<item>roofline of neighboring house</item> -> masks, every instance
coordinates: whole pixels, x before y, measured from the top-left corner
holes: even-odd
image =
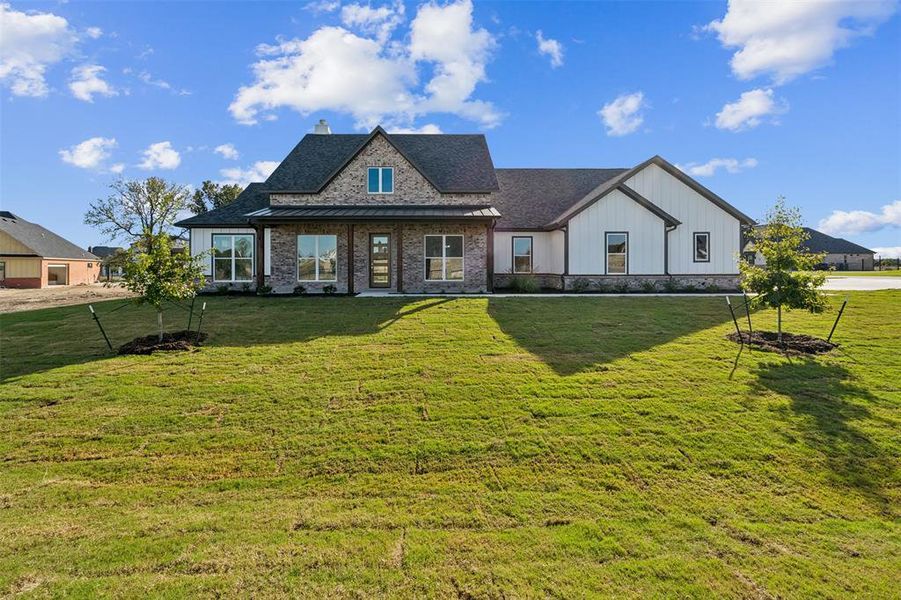
[[[664,170],[705,198],[746,225],[754,225],[756,222],[710,190],[687,175],[675,166],[657,154],[649,159],[630,169],[602,183],[575,204],[564,211],[553,221],[549,224],[549,228],[559,228],[584,209],[618,187],[633,176],[652,164],[656,165]]]
[[[25,254],[4,253],[0,254],[0,258],[36,258],[44,260],[75,261],[95,262],[101,260],[101,258],[94,255],[86,257],[62,257],[48,256],[37,254]]]

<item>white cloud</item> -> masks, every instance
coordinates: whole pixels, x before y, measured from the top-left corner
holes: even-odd
[[[770,121],[776,123],[774,117],[785,113],[788,109],[788,104],[783,100],[777,100],[772,89],[755,89],[743,93],[736,102],[725,104],[720,112],[716,114],[715,126],[719,129],[723,129],[735,132],[752,128],[761,124],[766,117],[770,117]]]
[[[757,0],[730,0],[725,16],[708,24],[705,29],[716,33],[725,48],[738,48],[730,62],[733,73],[742,80],[768,73],[777,85],[829,63],[837,49],[848,45],[854,38],[872,33],[878,25],[892,15],[897,6],[895,0],[823,0],[764,2]]]
[[[86,35],[92,39],[99,39],[103,34],[103,30],[99,27],[88,27],[85,31]]]
[[[164,141],[151,144],[148,148],[143,151],[144,160],[139,164],[140,168],[148,170],[158,169],[165,170],[169,170],[177,168],[181,161],[180,154],[174,149],[169,141]]]
[[[397,0],[393,6],[383,6],[376,8],[368,5],[350,4],[343,6],[341,10],[341,21],[347,27],[351,28],[355,27],[366,34],[373,35],[382,43],[387,41],[394,29],[403,22],[405,10],[402,0]]]
[[[420,6],[410,28],[408,42],[384,38],[385,25],[398,17],[400,4],[388,9],[392,14],[357,7],[341,16],[364,32],[360,35],[343,27],[327,26],[318,29],[305,39],[278,40],[275,45],[260,45],[256,50],[261,59],[253,65],[254,82],[239,89],[229,109],[238,123],[249,124],[275,117],[270,111],[284,107],[291,108],[305,115],[318,111],[329,110],[348,113],[354,117],[358,128],[370,128],[381,122],[390,122],[403,127],[412,127],[416,117],[435,112],[450,113],[478,122],[487,127],[495,126],[502,117],[490,103],[471,98],[477,84],[486,80],[485,67],[495,41],[485,29],[473,29],[471,1],[460,0],[443,6],[430,3]],[[421,66],[427,67],[433,75],[423,86],[419,83],[417,69]]]
[[[743,160],[739,160],[734,158],[714,158],[704,163],[688,163],[684,165],[678,165],[678,168],[689,175],[696,177],[710,177],[714,175],[718,169],[724,169],[727,173],[735,174],[747,169],[757,167],[758,161],[754,158],[748,158]]]
[[[386,125],[386,129],[389,133],[410,134],[438,134],[443,133],[438,125],[429,123],[431,124],[425,124],[419,127],[395,127],[390,125]]]
[[[311,2],[305,5],[305,9],[315,14],[330,13],[338,10],[341,6],[340,2],[336,0],[323,0]]]
[[[901,246],[894,246],[892,247],[879,247],[873,248],[874,252],[881,258],[901,258]]]
[[[58,152],[63,161],[74,166],[86,169],[98,169],[102,168],[104,162],[110,155],[110,151],[117,146],[117,141],[113,138],[93,137],[71,147],[67,149],[63,149]]]
[[[883,205],[879,213],[861,210],[844,211],[840,210],[833,211],[831,215],[819,222],[818,229],[830,235],[855,234],[872,232],[888,228],[901,228],[901,199],[890,204]]]
[[[223,158],[231,160],[236,160],[239,158],[239,154],[237,150],[234,145],[230,143],[226,143],[218,146],[214,149],[214,152],[222,156]]]
[[[109,83],[103,80],[102,76],[106,69],[99,65],[86,64],[76,67],[72,70],[69,85],[70,90],[75,98],[88,102],[93,102],[93,97],[95,94],[108,97],[118,95],[118,91],[112,87]]]
[[[0,3],[0,81],[8,85],[15,96],[45,97],[49,91],[45,78],[45,73],[48,67],[59,62],[71,52],[77,41],[77,35],[70,28],[66,19],[52,13],[20,12],[12,9],[9,4]]]
[[[643,122],[644,117],[641,111],[646,105],[642,91],[629,94],[623,94],[601,108],[598,113],[607,129],[607,136],[622,136],[632,133],[638,129]]]
[[[148,85],[160,88],[181,96],[190,95],[190,91],[183,89],[176,89],[167,81],[160,79],[155,79],[148,71],[143,71],[137,75],[139,80]]]
[[[224,180],[219,182],[223,184],[237,184],[246,187],[249,183],[265,181],[269,176],[279,165],[279,161],[257,161],[251,166],[245,169],[239,168],[238,167],[222,169],[220,173]]]
[[[536,39],[539,53],[549,57],[553,68],[559,67],[563,65],[563,56],[564,50],[562,44],[557,40],[549,38],[544,38],[541,29],[536,32]]]
[[[125,165],[122,163],[117,163],[112,165],[111,165],[109,169],[111,173],[117,174],[121,174],[125,169]]]

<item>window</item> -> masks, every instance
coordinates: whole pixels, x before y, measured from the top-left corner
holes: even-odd
[[[513,273],[532,273],[532,237],[512,237],[513,264]]]
[[[615,233],[606,233],[606,249],[607,255],[606,259],[607,267],[607,274],[626,274],[628,271],[628,233],[622,232]]]
[[[6,276],[6,265],[5,261],[0,261],[0,281],[5,280]]]
[[[212,238],[213,244],[213,281],[226,282],[252,282],[254,269],[254,234],[214,234]]]
[[[463,280],[463,235],[426,235],[425,240],[425,277],[426,281]]]
[[[694,258],[694,262],[709,262],[709,232],[695,232],[693,236]]]
[[[297,272],[297,281],[317,281],[332,282],[337,281],[337,235],[298,235],[297,240],[297,257],[298,261]]]
[[[389,194],[393,193],[393,168],[389,167],[368,167],[368,193],[373,194]]]

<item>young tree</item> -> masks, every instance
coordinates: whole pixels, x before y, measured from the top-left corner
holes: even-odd
[[[809,237],[801,225],[801,217],[798,209],[786,207],[784,197],[780,196],[772,209],[767,213],[766,222],[761,228],[752,231],[751,236],[756,252],[763,256],[766,264],[758,266],[749,261],[740,261],[740,270],[742,278],[742,289],[758,295],[751,300],[753,304],[777,309],[778,341],[782,344],[782,308],[793,309],[804,309],[815,313],[824,311],[826,304],[825,296],[819,289],[825,281],[825,273],[812,270],[823,261],[824,254],[807,253],[804,243]]]
[[[159,340],[163,341],[163,306],[165,302],[173,302],[192,298],[204,286],[204,277],[198,261],[188,253],[173,253],[169,236],[165,233],[147,233],[142,238],[143,243],[133,245],[128,251],[128,257],[124,266],[124,277],[125,287],[139,295],[138,302],[149,304],[156,308],[159,333]]]
[[[202,214],[215,209],[228,205],[235,201],[242,191],[242,186],[235,184],[218,184],[208,180],[202,183],[201,189],[195,191],[191,199],[190,210],[195,214]]]
[[[84,218],[84,223],[96,227],[110,239],[126,238],[131,242],[139,242],[143,236],[149,236],[143,243],[149,243],[149,237],[169,231],[180,213],[188,206],[188,192],[186,188],[157,177],[151,177],[143,181],[119,180],[111,184],[113,192],[107,199],[99,199],[92,203]]]

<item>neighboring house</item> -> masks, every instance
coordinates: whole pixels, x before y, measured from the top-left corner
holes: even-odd
[[[100,266],[99,258],[41,226],[21,218],[7,211],[0,211],[0,283],[3,287],[38,288],[54,285],[73,285],[97,282]]]
[[[181,221],[176,225],[190,229],[191,254],[202,257],[211,285],[270,285],[276,293],[291,292],[298,286],[311,293],[333,288],[339,293],[378,290],[405,292],[480,292],[508,285],[513,274],[533,274],[546,287],[565,288],[605,285],[661,288],[669,282],[736,288],[743,227],[754,221],[658,156],[630,169],[495,169],[484,135],[388,134],[379,126],[369,134],[331,134],[322,122],[315,133],[306,135],[264,182],[250,184],[233,204]]]
[[[121,277],[123,273],[123,268],[118,259],[125,253],[125,249],[121,247],[98,246],[88,247],[88,251],[101,259],[101,269],[100,276],[108,279],[112,277]]]
[[[842,271],[852,270],[869,271],[874,270],[874,251],[844,239],[830,236],[814,229],[805,227],[804,229],[809,237],[805,245],[806,249],[811,253],[826,253],[823,262],[825,266]],[[766,261],[760,253],[753,252],[753,242],[745,248],[754,255],[755,264],[764,265]]]

